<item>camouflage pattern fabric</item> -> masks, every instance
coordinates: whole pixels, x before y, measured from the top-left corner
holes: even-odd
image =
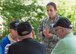
[[[48,18],[44,19],[41,23],[39,27],[39,34],[38,34],[40,41],[40,43],[45,45],[46,47],[46,54],[50,54],[54,47],[58,41],[59,39],[55,33],[55,31],[53,27],[53,26],[57,21],[60,17],[58,15],[55,20],[56,21],[53,21]],[[42,35],[42,31],[47,27],[48,27],[50,31],[48,32],[53,34],[52,38],[46,38],[46,37]]]

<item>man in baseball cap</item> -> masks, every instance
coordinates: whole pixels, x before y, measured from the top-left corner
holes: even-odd
[[[58,35],[60,39],[58,43],[57,43],[55,47],[51,53],[52,54],[76,54],[76,38],[73,34],[72,30],[71,23],[68,18],[62,17],[64,18],[60,18],[54,26],[56,34]]]
[[[13,44],[9,47],[8,54],[45,54],[45,49],[44,45],[42,45],[36,41],[32,38],[32,28],[29,22],[23,22],[19,24],[17,28],[17,30],[18,34],[21,39],[22,40],[18,42]]]
[[[9,31],[10,33],[2,39],[1,44],[2,50],[2,54],[5,54],[6,49],[5,51],[5,49],[6,45],[11,44],[15,42],[19,41],[19,37],[17,33],[17,27],[19,23],[19,21],[17,20],[13,21],[12,21],[9,26]],[[6,51],[6,53],[7,53],[7,52]]]

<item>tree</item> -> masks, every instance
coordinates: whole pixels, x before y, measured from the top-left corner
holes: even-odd
[[[8,26],[10,22],[14,19],[17,19],[21,21],[29,21],[32,25],[33,28],[35,32],[35,39],[38,40],[37,34],[38,32],[38,30],[40,19],[44,18],[46,15],[45,7],[44,6],[40,6],[37,1],[38,0],[30,0],[33,1],[29,4],[25,1],[27,0],[0,0],[0,12],[3,17],[3,19],[4,19],[6,23],[5,24],[5,28],[3,33],[3,37],[4,36],[9,33],[8,30]],[[58,14],[62,16],[68,17],[72,23],[74,34],[76,34],[76,28],[75,30],[76,26],[75,28],[76,24],[76,20],[75,22],[76,18],[76,8],[74,7],[76,7],[74,3],[75,2],[69,2],[70,5],[69,6],[67,0],[53,0],[53,3],[54,1],[57,5],[58,10]],[[72,4],[74,5],[71,5]]]
[[[4,18],[7,23],[5,24],[8,29],[9,22],[10,23],[13,19],[13,18],[17,19],[21,21],[28,21],[32,24],[33,28],[34,29],[36,33],[35,32],[36,36],[38,31],[37,29],[39,24],[39,20],[44,16],[45,16],[44,7],[38,5],[36,0],[32,0],[32,3],[27,5],[25,5],[26,1],[24,4],[24,0],[5,0],[1,3],[3,3],[2,8],[1,14]],[[3,36],[9,33],[7,31],[9,30],[5,28],[5,33],[4,31]],[[39,39],[37,37],[34,38]],[[6,34],[6,32],[7,32],[7,33]]]

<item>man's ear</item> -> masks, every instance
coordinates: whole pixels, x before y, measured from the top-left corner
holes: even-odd
[[[32,36],[34,40],[34,38],[35,33],[33,29],[32,32]]]

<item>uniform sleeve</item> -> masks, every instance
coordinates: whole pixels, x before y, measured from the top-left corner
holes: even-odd
[[[38,37],[40,41],[41,42],[42,42],[44,37],[43,37],[42,33],[43,29],[43,22],[42,20],[39,26],[38,33]]]

